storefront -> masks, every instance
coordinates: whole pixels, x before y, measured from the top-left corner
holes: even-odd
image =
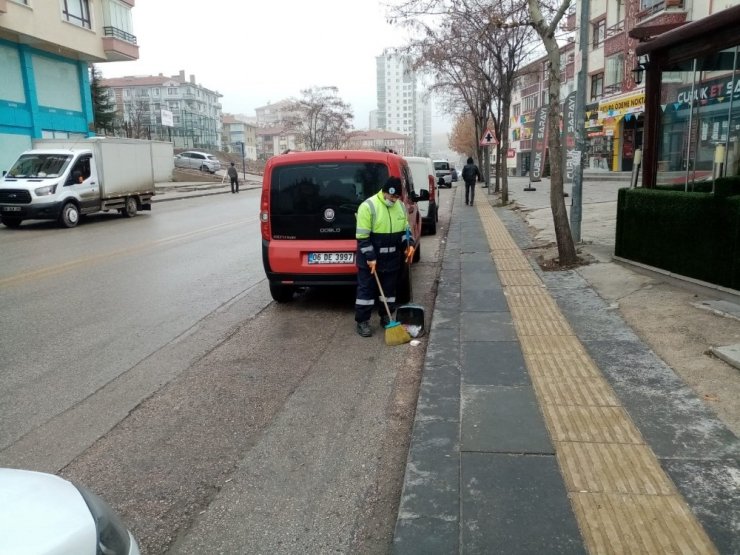
[[[586,135],[588,139],[587,166],[592,169],[598,169],[618,172],[632,170],[635,150],[642,148],[643,138],[644,112],[645,94],[641,91],[627,96],[610,99],[587,107]]]
[[[637,48],[637,56],[647,57],[645,141],[644,152],[643,181],[645,188],[663,184],[685,184],[686,189],[697,182],[710,180],[720,175],[740,175],[740,32],[740,6],[736,6],[662,34]]]

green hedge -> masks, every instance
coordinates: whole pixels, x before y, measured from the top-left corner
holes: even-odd
[[[686,276],[730,288],[740,290],[740,196],[723,196],[734,191],[735,183],[726,181],[717,186],[718,179],[714,186],[718,194],[640,188],[619,190],[618,203],[615,255]]]

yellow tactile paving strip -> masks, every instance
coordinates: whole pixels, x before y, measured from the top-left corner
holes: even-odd
[[[537,397],[556,451],[556,456],[587,548],[591,554],[716,554],[717,550],[664,471],[599,370],[582,345],[539,278],[515,243],[487,200],[478,199],[475,204],[482,221]]]

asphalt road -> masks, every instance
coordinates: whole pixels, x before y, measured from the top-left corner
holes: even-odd
[[[0,272],[1,363],[0,465],[57,472],[89,487],[113,504],[136,535],[145,553],[387,551],[391,540],[425,345],[386,347],[381,332],[368,340],[355,335],[352,315],[354,291],[308,292],[289,305],[272,304],[262,270],[258,221],[259,190],[155,204],[153,211],[128,220],[112,215],[95,216],[73,230],[62,230],[47,222],[25,224],[18,230],[2,229],[3,263]],[[444,190],[438,235],[422,240],[422,260],[414,272],[416,301],[432,309],[439,263],[439,244],[447,230],[451,193]]]

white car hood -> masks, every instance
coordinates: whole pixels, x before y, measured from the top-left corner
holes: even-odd
[[[47,555],[95,555],[97,538],[95,523],[86,503],[77,489],[69,482],[54,475],[22,470],[0,468],[0,553]]]

